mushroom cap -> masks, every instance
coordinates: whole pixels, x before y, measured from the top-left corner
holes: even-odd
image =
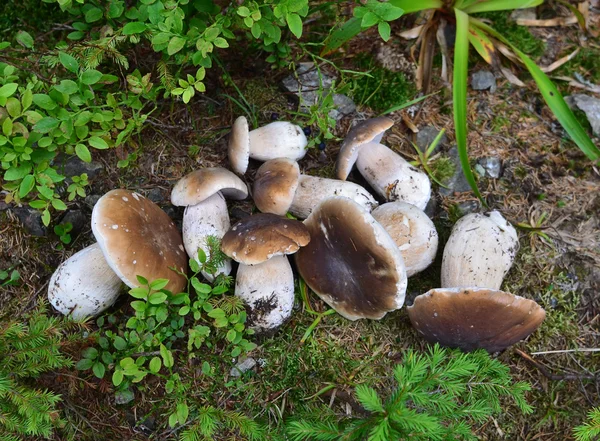
[[[118,275],[108,265],[98,244],[94,244],[81,250],[59,265],[49,281],[48,296],[50,304],[57,310],[65,315],[71,315],[75,320],[96,315],[107,309],[115,302],[119,295],[122,282]]]
[[[379,142],[384,132],[390,128],[395,123],[390,118],[384,117],[377,117],[362,122],[353,127],[346,136],[343,142],[336,161],[336,177],[341,180],[346,180],[357,159],[359,150],[362,145],[371,142]]]
[[[356,320],[360,318],[380,319],[388,312],[399,308],[403,305],[407,283],[406,273],[401,253],[391,237],[366,209],[350,199],[341,197],[333,197],[322,202],[304,222],[310,233],[312,241],[295,255],[298,271],[311,289],[340,314],[350,320]]]
[[[249,165],[250,147],[249,126],[247,120],[243,115],[237,118],[232,126],[232,130],[230,135],[228,147],[228,156],[231,167],[237,173],[241,175],[245,174]]]
[[[230,229],[224,236],[221,243],[221,249],[228,256],[240,263],[247,265],[255,265],[266,261],[275,256],[296,253],[299,248],[309,244],[310,236],[307,229],[301,222],[268,213],[259,213],[241,220]]]
[[[459,219],[452,229],[450,236],[444,250],[441,272],[441,287],[478,287],[494,289],[499,289],[506,274],[512,266],[519,247],[518,237],[515,229],[497,210],[485,214],[475,213],[469,214]]]
[[[150,281],[160,278],[170,279],[166,289],[176,293],[184,289],[187,279],[169,268],[173,267],[185,274],[187,266],[187,257],[183,244],[181,235],[167,214],[151,201],[138,193],[127,190],[119,189],[110,191],[100,198],[93,208],[91,223],[93,233],[109,265],[125,284],[132,288],[140,286],[136,276],[140,275]]]
[[[304,157],[306,153],[306,148],[308,141],[304,132],[300,127],[290,122],[282,121],[278,121],[266,125],[254,130],[250,131],[249,135],[250,143],[250,157],[257,160],[262,161],[279,158],[286,158],[298,160]]]
[[[171,194],[171,201],[174,206],[186,206],[195,205],[207,199],[219,191],[225,196],[232,199],[240,200],[245,199],[248,195],[247,185],[240,178],[230,171],[220,167],[214,168],[203,168],[190,173],[180,179],[174,187]]]
[[[292,203],[299,182],[300,174],[298,163],[292,159],[284,158],[276,158],[268,161],[261,165],[256,173],[253,188],[253,195],[254,201],[258,209],[264,213],[272,213],[282,216],[287,213]]]
[[[502,291],[484,288],[442,288],[431,290],[425,294],[416,297],[414,304],[407,309],[412,325],[430,342],[438,342],[442,345],[469,351],[483,348],[490,352],[500,351],[525,338],[537,329],[545,317],[545,311],[534,301]]]
[[[434,261],[438,247],[438,233],[431,219],[421,210],[412,204],[397,201],[381,205],[372,211],[372,215],[384,228],[388,232],[399,248],[405,263],[408,278],[426,268]]]

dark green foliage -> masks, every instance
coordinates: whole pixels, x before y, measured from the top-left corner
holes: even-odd
[[[357,56],[357,67],[361,70],[369,72],[370,76],[361,76],[355,80],[355,84],[353,92],[353,98],[358,104],[367,105],[379,112],[383,112],[396,105],[401,104],[413,98],[416,92],[414,81],[409,80],[403,72],[393,72],[378,66],[370,55],[363,55]]]
[[[527,27],[519,25],[513,20],[509,19],[511,11],[500,11],[498,12],[489,12],[475,15],[478,18],[485,18],[490,20],[493,28],[501,34],[523,52],[533,58],[539,57],[544,53],[545,47],[545,43],[541,40],[532,35]]]
[[[71,360],[60,353],[65,321],[46,316],[43,309],[38,309],[30,317],[28,323],[14,321],[4,324],[0,329],[0,352],[2,359],[0,366],[0,440],[20,440],[24,436],[49,437],[56,424],[60,421],[56,406],[60,400],[60,396],[46,390],[37,389],[29,386],[26,381],[27,378],[35,378],[43,373],[72,365]]]
[[[264,427],[250,418],[240,413],[208,406],[205,406],[197,410],[197,414],[194,419],[195,422],[181,433],[180,441],[212,441],[216,435],[224,435],[224,432],[237,433],[242,438],[234,438],[252,441],[266,440],[266,431]]]
[[[524,392],[530,390],[530,386],[524,382],[513,383],[507,366],[492,358],[484,350],[466,354],[456,350],[444,349],[437,345],[423,356],[411,350],[407,351],[403,362],[394,369],[395,388],[384,400],[375,389],[363,384],[355,388],[356,399],[369,414],[365,418],[353,417],[340,420],[317,418],[313,421],[301,420],[289,422],[288,433],[292,441],[367,440],[371,441],[430,440],[477,440],[471,429],[471,425],[481,423],[491,415],[501,413],[501,400],[511,398],[523,413],[532,413],[532,408],[524,399]]]
[[[575,427],[574,431],[575,439],[578,441],[593,441],[597,440],[600,436],[600,408],[594,408],[589,412],[588,416],[588,420],[582,425]]]

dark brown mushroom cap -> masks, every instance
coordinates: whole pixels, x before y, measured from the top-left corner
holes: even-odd
[[[500,351],[527,337],[539,327],[545,317],[545,311],[534,301],[502,291],[483,288],[443,288],[432,290],[416,298],[414,304],[407,309],[412,325],[430,342],[437,342],[442,345],[469,351],[483,348],[490,352]]]
[[[379,117],[370,119],[358,124],[349,131],[342,144],[336,163],[336,178],[342,180],[346,180],[356,161],[361,146],[374,140],[394,124],[390,118],[384,117]]]
[[[171,194],[171,201],[173,205],[180,206],[190,206],[195,205],[207,199],[220,191],[225,197],[239,200],[244,199],[248,196],[247,186],[240,178],[230,171],[220,167],[214,168],[203,168],[190,173],[180,179],[174,187]]]
[[[253,188],[253,198],[256,205],[259,210],[264,213],[271,213],[283,216],[286,214],[292,204],[296,190],[299,184],[300,170],[297,162],[293,160],[285,158],[277,158],[266,162],[260,166],[256,173]]]
[[[400,308],[403,304],[407,282],[406,273],[401,253],[391,237],[375,219],[361,206],[348,198],[334,197],[326,200],[317,207],[304,222],[311,234],[311,242],[297,253],[295,257],[298,271],[311,289],[340,314],[352,321],[361,318],[380,319],[388,312]]]
[[[117,189],[107,193],[95,204],[92,215],[92,231],[109,265],[128,287],[134,288],[139,286],[136,276],[140,275],[150,281],[161,278],[169,279],[170,281],[166,288],[173,292],[179,292],[184,289],[187,282],[185,277],[169,269],[173,267],[185,274],[187,266],[187,255],[184,248],[181,235],[167,214],[150,200],[132,191]]]
[[[221,250],[228,256],[240,263],[247,265],[255,265],[266,261],[275,256],[294,253],[310,242],[310,236],[307,229],[301,222],[267,213],[259,213],[244,219],[233,226],[224,236],[221,243]]]

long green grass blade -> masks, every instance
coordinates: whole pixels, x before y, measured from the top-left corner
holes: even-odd
[[[463,11],[468,14],[484,12],[519,9],[533,7],[542,4],[544,0],[482,0],[467,6],[463,7]]]
[[[436,92],[422,96],[401,104],[393,106],[382,113],[381,116],[384,115],[409,107],[430,97],[434,95],[439,92]]]
[[[562,126],[584,154],[592,161],[596,161],[600,159],[600,151],[593,143],[585,131],[575,117],[557,88],[547,76],[529,57],[514,46],[500,34],[492,28],[484,23],[471,18],[471,23],[509,46],[520,58],[529,71],[535,81],[547,104]]]
[[[463,173],[475,195],[479,198],[483,205],[487,205],[480,193],[469,162],[467,142],[467,85],[468,63],[469,41],[468,37],[469,29],[469,16],[460,10],[455,9],[456,21],[456,34],[454,59],[453,102],[454,114],[455,134],[458,152]]]
[[[362,19],[357,17],[353,17],[329,35],[325,41],[324,46],[321,52],[321,56],[326,55],[337,49],[352,38],[360,33],[362,29],[361,24]]]
[[[482,58],[490,65],[493,63],[493,56],[495,52],[495,48],[493,44],[485,34],[475,26],[469,26],[469,41]]]
[[[558,0],[556,1],[560,3],[569,9],[574,15],[577,19],[580,26],[583,30],[586,30],[586,25],[585,18],[578,8],[568,2],[569,1],[563,0]]]
[[[394,6],[402,8],[404,10],[404,14],[416,12],[429,9],[437,9],[443,7],[443,2],[440,0],[390,0],[390,3]]]

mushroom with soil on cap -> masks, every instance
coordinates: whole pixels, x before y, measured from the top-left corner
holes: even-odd
[[[94,244],[81,250],[59,265],[49,281],[48,296],[49,302],[53,307],[64,315],[69,315],[76,319],[80,319],[96,315],[107,309],[115,302],[119,295],[122,282],[118,275],[109,266],[98,244]]]
[[[393,239],[365,208],[350,199],[342,197],[334,197],[326,200],[319,205],[304,222],[310,233],[311,241],[307,246],[300,249],[295,258],[298,271],[308,286],[320,297],[340,314],[350,320],[356,320],[361,318],[380,319],[388,312],[398,309],[403,305],[407,283],[406,271],[401,253]]]
[[[292,269],[285,255],[293,254],[310,242],[310,236],[306,228],[301,222],[285,218],[272,214],[255,214],[237,223],[223,237],[221,248],[225,254],[240,263],[236,279],[235,294],[246,302],[249,308],[248,318],[250,326],[258,332],[263,332],[275,330],[287,321],[291,315],[294,301],[294,281]]]
[[[228,147],[228,156],[232,169],[237,173],[242,175],[246,173],[250,158],[262,161],[278,158],[286,158],[298,160],[305,156],[308,143],[306,136],[300,127],[289,122],[280,121],[271,123],[250,132],[247,120],[244,116],[239,116],[233,124]]]
[[[100,198],[93,208],[91,223],[92,230],[108,264],[127,286],[134,288],[141,286],[136,276],[141,276],[150,281],[161,278],[170,280],[165,288],[174,293],[182,291],[186,285],[187,257],[184,249],[181,235],[167,214],[154,203],[138,193],[121,189],[110,191]]]
[[[412,204],[397,201],[383,204],[376,208],[371,214],[384,228],[390,235],[397,245],[403,257],[408,278],[428,268],[434,260],[438,249],[438,233],[431,219],[421,210]]]
[[[385,117],[378,117],[363,122],[353,127],[344,140],[336,162],[336,177],[341,180],[346,180],[355,163],[360,173],[377,193],[387,201],[403,201],[414,205],[423,210],[426,206],[431,196],[431,184],[427,175],[411,165],[399,155],[386,146],[379,143],[385,131],[393,125],[393,121]]]
[[[295,216],[303,219],[309,216],[313,209],[326,199],[335,196],[343,196],[353,200],[370,211],[379,204],[369,192],[359,185],[349,182],[331,179],[315,177],[301,174],[297,162],[293,160],[284,158],[278,158],[266,162],[258,169],[255,178],[253,190],[253,197],[256,205],[261,212],[272,213],[284,216],[288,211]]]
[[[245,199],[248,194],[246,184],[232,172],[223,168],[204,168],[193,172],[180,179],[173,189],[171,195],[171,202],[177,206],[186,206],[183,218],[182,228],[184,245],[188,255],[192,258],[198,259],[198,252],[202,249],[210,259],[211,248],[209,242],[209,237],[215,237],[220,240],[230,227],[230,220],[224,196],[238,200]],[[214,275],[202,270],[203,277],[212,282],[219,273],[227,275],[231,272],[231,262],[227,260],[220,265]]]

